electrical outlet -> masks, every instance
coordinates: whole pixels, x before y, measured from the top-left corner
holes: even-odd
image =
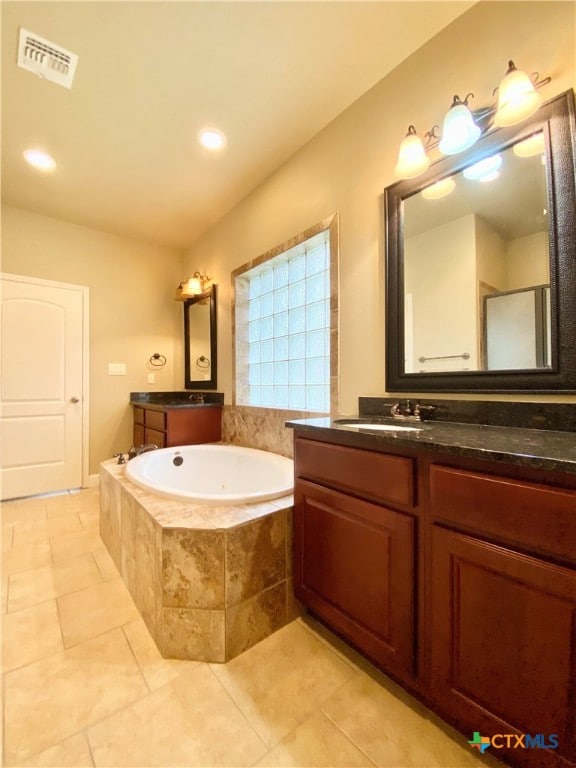
[[[153,373],[148,373],[147,378],[147,383],[150,384],[155,384],[155,374]]]
[[[120,363],[108,363],[108,375],[126,375],[126,364]]]

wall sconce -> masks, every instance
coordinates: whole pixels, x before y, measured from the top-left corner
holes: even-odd
[[[452,104],[444,119],[441,138],[436,135],[437,125],[425,134],[426,143],[419,138],[414,126],[410,125],[407,133],[400,146],[398,161],[394,170],[395,175],[401,179],[413,178],[424,172],[431,163],[426,151],[437,147],[442,154],[451,155],[467,150],[479,139],[483,132],[494,126],[499,127],[506,127],[518,124],[536,112],[543,100],[542,96],[535,90],[552,81],[550,77],[538,81],[538,72],[530,76],[516,67],[511,59],[508,64],[508,69],[498,88],[494,89],[493,96],[498,90],[498,103],[478,110],[469,110],[468,101],[474,95],[470,92],[462,101],[458,95],[454,96]]]
[[[211,278],[206,275],[202,275],[199,271],[195,271],[193,275],[186,280],[180,283],[176,291],[175,300],[178,301],[185,301],[201,294],[205,292],[211,280]]]

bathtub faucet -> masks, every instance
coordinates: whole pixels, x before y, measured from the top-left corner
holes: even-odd
[[[138,447],[132,446],[128,453],[128,461],[138,456],[143,453],[154,450],[158,449],[158,445],[150,443],[149,444],[145,444]]]

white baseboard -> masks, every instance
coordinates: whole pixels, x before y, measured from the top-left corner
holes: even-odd
[[[89,475],[88,480],[86,487],[98,487],[99,485],[99,474],[93,474]]]

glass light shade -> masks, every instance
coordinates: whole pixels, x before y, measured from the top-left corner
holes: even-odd
[[[426,153],[422,140],[417,135],[413,126],[410,126],[407,134],[400,145],[397,163],[394,170],[395,175],[399,178],[404,179],[408,179],[416,177],[428,168],[430,164],[430,160]]]
[[[480,127],[475,124],[471,113],[466,104],[455,100],[455,102],[446,115],[444,119],[442,134],[442,138],[439,144],[439,149],[442,154],[451,155],[464,151],[473,145],[479,139],[481,132]]]
[[[544,136],[542,132],[539,132],[518,143],[513,146],[513,152],[516,156],[524,158],[531,157],[539,154],[543,154],[545,149],[544,140]]]
[[[194,276],[193,277],[189,277],[182,287],[182,295],[193,296],[201,294],[203,292],[201,278]]]
[[[500,154],[496,154],[486,158],[464,169],[463,175],[466,179],[473,180],[487,181],[497,177],[498,171],[502,165],[502,158]],[[492,176],[495,172],[497,176]]]
[[[528,74],[516,68],[513,62],[509,62],[509,70],[499,85],[498,94],[498,108],[494,118],[494,126],[505,127],[516,125],[536,112],[543,101],[543,97],[537,92],[531,79]]]
[[[456,185],[454,179],[449,177],[441,180],[422,190],[422,197],[429,200],[435,200],[446,196],[454,190]]]

